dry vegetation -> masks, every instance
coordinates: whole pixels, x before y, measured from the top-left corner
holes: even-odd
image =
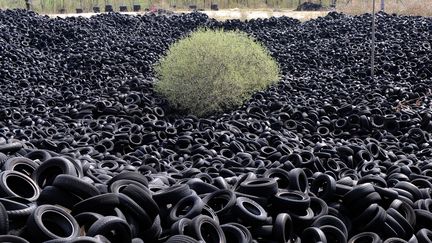
[[[137,4],[141,5],[142,9],[149,8],[153,5],[160,8],[175,10],[173,7],[175,5],[177,10],[186,10],[189,5],[193,4],[200,8],[209,9],[211,3],[218,3],[220,9],[225,9],[238,8],[244,11],[259,10],[272,11],[276,9],[291,10],[297,7],[299,0],[30,0],[34,11],[41,13],[58,13],[61,8],[65,9],[67,13],[74,13],[76,8],[83,8],[84,12],[92,12],[92,6],[98,6],[103,10],[106,3],[112,4],[115,10],[118,10],[120,5],[127,5],[130,11],[133,4]],[[432,16],[432,0],[385,0],[385,11],[389,13],[395,13],[405,15],[411,15]],[[372,0],[337,0],[337,10],[349,14],[360,14],[368,12],[372,12]],[[0,9],[13,8],[25,8],[25,0],[0,0]],[[329,6],[331,0],[310,0],[317,3],[321,1],[324,6]],[[376,9],[379,10],[381,0],[376,0]],[[309,0],[301,0],[302,3]]]
[[[385,12],[390,13],[394,13],[404,15],[413,15],[428,16],[432,16],[432,0],[385,0]],[[350,0],[352,1],[344,0],[339,0],[338,3],[337,10],[343,12],[350,14],[361,14],[366,12],[371,13],[372,11],[372,0]],[[380,10],[380,0],[376,0],[376,10]]]

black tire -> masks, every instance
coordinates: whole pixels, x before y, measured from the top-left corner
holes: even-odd
[[[415,225],[417,229],[421,229],[424,228],[428,229],[432,223],[432,213],[426,210],[419,209],[415,209],[416,221],[416,225]]]
[[[286,210],[299,213],[299,212],[303,212],[308,208],[310,207],[310,201],[311,201],[310,197],[306,194],[302,192],[298,191],[279,191],[272,199],[271,201],[273,206],[274,207],[272,208],[278,212],[286,211]]]
[[[410,225],[406,218],[395,209],[394,208],[391,208],[387,209],[387,215],[391,217],[402,227],[403,231],[400,232],[405,232],[405,235],[402,236],[403,239],[407,240],[413,235],[414,231],[413,227]]]
[[[132,180],[140,183],[146,187],[148,187],[148,181],[146,177],[138,172],[126,171],[127,172],[123,172],[116,175],[107,182],[107,186],[109,187],[112,183],[118,180],[126,179],[128,180]]]
[[[393,200],[389,207],[389,208],[393,208],[399,212],[407,221],[410,225],[414,228],[414,227],[416,223],[416,215],[412,206],[408,204],[408,203],[398,199],[394,199],[396,200]]]
[[[191,224],[188,231],[188,235],[189,235],[198,240],[201,240],[208,243],[226,243],[226,239],[223,231],[221,227],[214,220],[207,216],[202,216],[202,215],[194,218],[191,222]]]
[[[59,205],[65,207],[69,209],[72,209],[74,205],[81,201],[82,201],[82,199],[75,195],[67,191],[54,186],[46,186],[41,192],[39,197],[36,201],[40,204],[44,204]]]
[[[9,243],[28,243],[30,242],[25,239],[18,236],[12,235],[8,235],[4,234],[6,235],[0,235],[0,242]]]
[[[416,237],[418,241],[418,243],[428,243],[432,242],[432,231],[428,229],[424,228],[422,228],[416,233]]]
[[[387,239],[382,243],[407,243],[409,242],[400,238],[394,237],[392,237]],[[415,243],[418,243],[416,240]]]
[[[304,230],[301,237],[302,242],[319,243],[327,243],[327,239],[324,233],[320,228],[314,227],[309,227]]]
[[[173,235],[164,243],[200,243],[199,241],[189,236],[185,235]]]
[[[345,237],[348,237],[348,231],[346,225],[338,218],[334,216],[330,215],[325,215],[323,216],[318,218],[312,223],[312,227],[317,227],[319,228],[326,225],[330,225],[335,227],[342,231],[344,233]]]
[[[314,193],[317,196],[326,201],[332,199],[333,196],[336,190],[336,182],[334,178],[326,174],[321,174],[315,178],[312,182],[311,184],[310,191]]]
[[[120,202],[118,194],[110,193],[106,193],[89,198],[80,202],[75,205],[74,206],[71,212],[72,215],[77,215],[84,212],[89,212],[104,213],[107,211],[112,211],[112,209],[119,206]]]
[[[281,213],[277,215],[273,225],[273,229],[272,233],[273,239],[274,239],[278,242],[288,242],[291,238],[291,236],[293,232],[293,228],[294,226],[291,217],[286,213]]]
[[[114,242],[131,242],[132,238],[131,229],[127,222],[124,220],[114,216],[107,216],[98,220],[94,223],[92,225],[89,229],[86,235],[93,237],[97,235],[102,235],[106,237],[109,241]],[[114,234],[111,232],[115,232]]]
[[[14,143],[1,144],[0,147],[0,152],[3,153],[7,154],[9,153],[13,153],[19,150],[23,147],[23,143],[19,142],[12,142]]]
[[[266,222],[267,218],[267,213],[264,209],[264,208],[254,201],[248,198],[244,197],[237,197],[235,207],[234,205],[233,211],[238,217],[241,222],[247,225],[258,225],[263,224]]]
[[[288,172],[289,178],[289,186],[288,188],[292,190],[297,190],[302,192],[306,192],[309,186],[308,187],[308,182],[307,177],[303,169],[299,168],[295,168]]]
[[[120,192],[128,196],[135,201],[138,205],[142,206],[149,216],[151,220],[154,220],[155,218],[159,213],[159,207],[153,199],[149,193],[148,193],[140,187],[132,184],[127,186]]]
[[[185,234],[185,233],[190,225],[192,220],[187,218],[183,218],[171,225],[170,231],[171,229],[170,233],[174,235],[180,234],[181,235]]]
[[[168,204],[173,204],[173,205],[186,196],[190,195],[192,192],[188,185],[184,184],[178,184],[180,185],[175,185],[158,191],[153,194],[153,198],[160,208],[161,206],[165,206]]]
[[[354,236],[349,239],[348,243],[359,243],[363,242],[374,243],[382,243],[382,240],[379,235],[373,232],[362,232],[364,233],[360,233]]]
[[[219,190],[220,189],[211,184],[207,183],[202,180],[198,178],[194,178],[187,180],[186,184],[188,185],[190,189],[194,190],[198,195],[202,195],[207,193],[211,193]]]
[[[258,179],[247,180],[241,183],[237,189],[237,191],[246,194],[261,197],[269,198],[275,195],[278,191],[278,186],[277,182],[275,178],[256,178]]]
[[[49,240],[54,239],[60,239],[71,240],[79,236],[79,226],[77,222],[71,215],[61,208],[55,206],[49,205],[42,205],[35,209],[28,219],[26,231],[32,242],[40,242]]]
[[[0,203],[0,235],[6,235],[9,231],[9,217],[8,217],[6,209],[2,203]]]
[[[200,197],[195,194],[186,197],[182,199],[175,205],[171,208],[168,218],[168,220],[171,224],[181,219],[182,218],[187,218],[191,219],[201,214],[202,210],[204,206],[204,203]]]
[[[53,184],[53,186],[55,186],[64,190],[72,193],[76,195],[85,200],[86,199],[100,194],[99,190],[94,186],[78,178],[78,177],[66,174],[61,174],[63,175],[59,175],[54,179]]]
[[[220,190],[212,193],[203,198],[203,202],[205,203],[213,209],[218,217],[222,219],[224,216],[229,214],[234,206],[236,202],[236,195],[231,190],[223,189],[225,190]]]
[[[31,201],[35,201],[39,197],[40,191],[39,187],[35,183],[31,178],[20,172],[14,171],[8,170],[10,171],[4,171],[0,173],[0,195],[4,197],[21,197],[27,199]]]
[[[118,193],[119,203],[119,208],[124,212],[135,218],[138,225],[134,225],[140,230],[144,230],[149,228],[152,226],[153,220],[150,219],[150,217],[143,208],[134,201],[129,197],[125,195],[120,193],[119,195]]]
[[[225,225],[221,225],[221,227],[225,235],[227,242],[249,243],[251,243],[251,239],[248,239],[247,235],[239,228],[237,226],[230,224],[223,224]]]
[[[55,177],[61,174],[68,174],[72,175],[77,176],[75,166],[68,160],[64,158],[58,157],[54,157],[47,160],[40,165],[33,173],[31,177],[37,184],[40,188],[44,188],[46,186],[52,185],[53,181],[54,181]]]
[[[343,232],[338,228],[334,226],[330,225],[324,225],[326,226],[321,226],[320,228],[324,233],[326,235],[326,239],[330,242],[347,242],[347,238]]]
[[[98,220],[104,217],[103,215],[96,213],[88,212],[84,212],[74,216],[74,217],[80,226],[80,227],[84,227],[84,230],[87,232],[91,225]]]
[[[12,170],[20,172],[30,177],[34,171],[39,165],[38,163],[25,157],[15,157],[7,160],[2,167],[4,171],[8,170]]]
[[[40,160],[38,161],[44,162],[52,157],[50,153],[49,153],[45,150],[33,150],[26,154],[25,157],[30,159],[34,161],[35,160]]]

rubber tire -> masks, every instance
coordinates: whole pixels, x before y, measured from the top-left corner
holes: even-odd
[[[60,239],[71,240],[79,236],[79,225],[77,221],[67,212],[63,209],[59,207],[50,205],[41,205],[35,209],[28,219],[27,224],[26,231],[32,241],[38,242],[45,241],[53,239]],[[56,221],[58,227],[60,227],[69,235],[66,237],[62,237],[51,232],[44,224],[44,220],[53,223]],[[55,213],[57,217],[57,215],[61,215],[62,218],[67,220],[68,225],[63,225],[64,221],[60,224],[57,219],[53,220],[51,219],[43,218],[44,213]],[[71,228],[64,229],[68,226]],[[71,233],[67,230],[72,231]]]
[[[0,242],[9,243],[31,243],[25,239],[18,236],[13,235],[9,235],[3,234],[5,235],[0,235]]]
[[[97,220],[96,222],[92,224],[87,233],[87,236],[93,237],[97,235],[102,235],[112,242],[131,242],[132,238],[131,229],[126,221],[117,217],[113,216],[107,216]],[[111,235],[111,231],[115,231],[115,237]]]
[[[55,177],[61,174],[68,174],[72,175],[77,176],[76,170],[74,165],[68,160],[64,158],[58,157],[52,157],[41,164],[33,173],[31,177],[36,183],[40,188],[44,188],[46,186],[52,185],[53,180],[54,182]],[[57,173],[53,174],[49,173],[54,168],[56,168]]]
[[[64,190],[72,193],[76,195],[85,200],[91,197],[96,196],[100,194],[99,190],[94,186],[78,178],[78,177],[66,174],[61,174],[63,175],[59,175],[54,179],[53,184],[53,186],[55,186]]]
[[[203,240],[201,241],[207,242],[207,236],[209,236],[212,238],[212,242],[226,243],[226,239],[224,233],[222,229],[214,220],[207,216],[200,215],[200,216],[195,217],[191,222],[191,224],[188,231],[188,235],[189,235],[198,240]],[[214,228],[212,233],[217,233],[212,235],[204,234],[203,236],[203,230],[202,225],[207,224]]]
[[[373,232],[363,232],[354,236],[349,239],[348,243],[359,243],[363,242],[378,243],[382,243],[382,240],[379,235]]]
[[[233,213],[238,216],[242,223],[250,224],[253,225],[257,224],[258,225],[265,223],[267,219],[267,213],[264,208],[254,201],[248,198],[244,197],[237,197],[236,202],[236,203],[233,209]],[[255,208],[258,212],[259,210],[259,215],[256,214],[249,211],[248,209],[250,206]],[[247,208],[244,204],[246,204],[245,203],[249,204]]]

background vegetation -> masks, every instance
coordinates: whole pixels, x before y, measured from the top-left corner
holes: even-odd
[[[167,98],[170,104],[177,109],[200,116],[215,112],[220,112],[240,106],[245,101],[255,92],[260,91],[277,82],[279,78],[279,68],[277,63],[269,54],[265,47],[255,41],[244,33],[238,32],[218,30],[206,30],[202,29],[193,33],[188,37],[178,41],[169,48],[168,52],[155,67],[158,80],[155,86],[156,91]]]
[[[64,8],[67,13],[74,13],[76,8],[82,7],[85,12],[92,12],[93,6],[99,6],[103,12],[105,4],[109,4],[113,5],[115,10],[118,10],[120,5],[126,5],[130,11],[134,3],[141,5],[143,11],[147,8],[154,6],[161,8],[173,10],[182,10],[188,9],[189,5],[197,5],[198,8],[209,9],[211,3],[217,3],[220,9],[240,8],[243,9],[266,9],[270,10],[277,9],[295,9],[301,3],[308,1],[319,3],[326,7],[330,5],[331,0],[30,0],[32,3],[32,9],[40,13],[59,13],[60,9]],[[386,12],[391,13],[395,13],[407,15],[413,15],[432,16],[432,0],[385,0]],[[351,14],[359,14],[372,11],[372,0],[337,0],[337,10]],[[11,8],[25,8],[25,0],[0,0],[0,9]],[[380,0],[376,0],[376,6],[379,10]]]

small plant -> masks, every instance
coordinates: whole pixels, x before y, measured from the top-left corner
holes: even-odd
[[[279,68],[276,62],[262,45],[244,33],[231,31],[199,29],[188,37],[180,40],[172,45],[166,54],[155,67],[156,75],[159,80],[155,85],[155,90],[167,98],[171,105],[180,110],[186,110],[191,113],[200,116],[215,112],[219,112],[239,106],[255,92],[260,91],[277,82],[279,77]]]

